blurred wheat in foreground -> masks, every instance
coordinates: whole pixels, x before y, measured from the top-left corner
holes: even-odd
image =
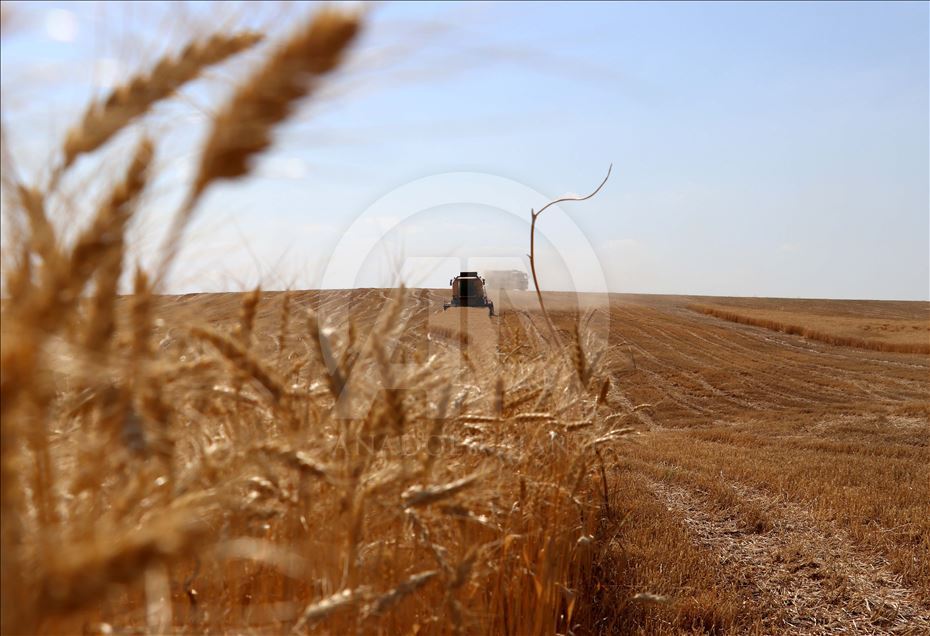
[[[46,202],[77,160],[91,155],[206,68],[255,45],[258,34],[206,37],[115,89],[106,100],[90,105],[67,135],[49,187],[4,182],[5,193],[27,229],[5,257],[7,295],[2,304],[2,630],[3,634],[144,631],[148,633],[566,633],[595,619],[585,601],[600,525],[609,511],[606,475],[598,470],[599,448],[625,432],[600,415],[610,387],[600,353],[576,329],[568,355],[540,347],[478,374],[456,334],[428,354],[405,332],[412,293],[398,290],[367,327],[336,333],[310,309],[281,294],[273,305],[257,291],[244,296],[235,325],[197,324],[172,316],[171,299],[155,293],[175,254],[170,246],[159,271],[132,271],[133,294],[117,296],[127,262],[124,236],[152,174],[157,145],[143,137],[113,186],[73,241],[66,242],[47,215]],[[222,179],[247,178],[253,158],[271,144],[271,134],[341,61],[363,25],[359,15],[323,8],[284,42],[272,43],[266,61],[219,106],[185,203],[175,218],[169,245],[176,245],[206,189]],[[275,346],[256,341],[256,314],[263,310],[276,312]],[[344,419],[338,408],[369,397],[363,418]]]

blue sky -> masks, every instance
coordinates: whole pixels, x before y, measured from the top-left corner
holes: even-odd
[[[218,186],[205,200],[170,286],[175,291],[239,288],[261,282],[268,287],[390,284],[395,270],[413,284],[444,285],[467,256],[478,267],[525,265],[529,208],[561,194],[591,190],[613,162],[613,175],[602,193],[590,201],[563,206],[541,222],[540,264],[547,287],[637,292],[802,297],[926,299],[930,296],[930,7],[927,3],[387,4],[372,9],[366,34],[345,72],[304,108],[248,182]],[[67,5],[13,4],[13,20],[3,37],[3,118],[17,163],[25,174],[39,174],[90,96],[102,94],[111,80],[180,47],[192,34],[251,25],[283,34],[313,6],[257,5]],[[261,50],[225,65],[144,122],[159,140],[160,177],[133,232],[138,256],[148,263],[189,175],[211,110],[260,55]],[[93,197],[84,180],[121,163],[133,138],[127,134],[99,157],[83,160],[70,184],[72,197]],[[59,223],[72,227],[76,212],[62,203]]]

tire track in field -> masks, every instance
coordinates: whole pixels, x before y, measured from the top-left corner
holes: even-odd
[[[812,368],[816,369],[825,377],[834,378],[841,372],[845,379],[862,391],[876,397],[899,399],[909,397],[900,393],[889,396],[880,396],[869,388],[861,386],[861,382],[876,379],[875,370],[862,370],[862,363],[889,362],[872,357],[871,353],[855,349],[847,349],[847,354],[829,351],[831,345],[816,342],[817,348],[802,347],[782,337],[773,337],[771,332],[761,328],[744,325],[738,325],[742,329],[729,329],[729,325],[714,325],[714,337],[721,339],[719,333],[727,331],[739,333],[752,343],[762,341],[778,346],[784,355],[792,354],[804,359],[796,359],[796,364],[804,366],[806,370]],[[894,385],[918,392],[926,388],[926,373],[930,371],[930,365],[891,363],[899,369],[914,369],[914,378],[896,377],[885,374],[880,377],[885,385]],[[721,322],[720,320],[685,310],[678,310],[675,314],[691,324],[698,325]],[[742,346],[733,342],[733,346],[738,346],[750,353],[758,353],[758,347]],[[819,364],[818,360],[827,357],[838,363],[831,366]],[[831,347],[835,349],[845,349],[841,347]],[[860,380],[852,380],[851,375]]]
[[[714,550],[724,571],[764,607],[781,609],[770,613],[768,627],[781,633],[812,635],[847,633],[876,634],[930,634],[930,610],[919,601],[913,591],[906,588],[882,560],[856,551],[848,534],[840,530],[824,533],[806,510],[796,504],[778,500],[738,484],[730,484],[741,498],[765,510],[773,519],[773,527],[764,533],[750,529],[731,513],[709,505],[702,493],[679,486],[646,479],[649,489],[672,512],[678,516],[698,542]]]
[[[738,389],[725,385],[715,387],[725,394],[752,402],[756,407],[771,410],[815,405],[821,408],[827,403],[841,407],[853,400],[887,403],[907,399],[926,399],[927,386],[909,378],[888,378],[880,385],[882,392],[872,390],[861,384],[867,376],[873,385],[884,374],[840,367],[824,367],[796,357],[784,349],[772,351],[769,357],[779,371],[768,371],[750,362],[766,355],[766,351],[754,350],[723,334],[718,326],[697,321],[691,316],[680,316],[680,312],[668,313],[635,307],[616,307],[625,328],[636,331],[639,348],[648,354],[648,350],[661,347],[675,358],[695,361],[695,350],[710,360],[705,366],[719,366],[722,371],[738,370],[746,373],[733,373],[733,381],[742,382],[745,388]],[[669,362],[662,362],[656,355],[645,355],[673,377],[684,378],[681,367]],[[697,327],[700,332],[672,322],[673,318],[688,318],[686,325]],[[760,342],[753,333],[749,338],[751,342]],[[703,342],[703,347],[695,347],[695,340]],[[643,317],[652,318],[645,327]],[[848,365],[857,362],[843,358]],[[841,381],[846,388],[836,387]],[[804,354],[814,360],[813,354]]]
[[[714,408],[697,403],[692,399],[686,396],[678,387],[679,383],[683,383],[686,387],[692,383],[699,388],[701,383],[692,376],[682,371],[681,367],[662,360],[639,338],[633,337],[634,346],[639,355],[644,358],[660,371],[650,369],[640,363],[637,367],[638,371],[647,375],[666,398],[670,398],[672,402],[688,411],[702,415],[708,415],[714,412]],[[624,323],[624,327],[630,327],[647,340],[658,346],[667,348],[677,354],[681,353],[671,345],[646,330],[632,318]],[[701,363],[695,360],[695,365],[699,368]],[[696,395],[701,396],[701,391],[695,391]],[[697,372],[697,369],[691,371]]]
[[[478,391],[477,404],[482,415],[495,415],[495,385],[500,373],[500,365],[498,359],[498,342],[499,338],[497,318],[491,318],[486,308],[468,307],[452,307],[446,310],[431,310],[428,317],[427,328],[430,341],[438,344],[443,349],[456,348],[466,355],[470,372],[463,376],[467,384]]]
[[[683,350],[685,342],[691,350],[696,350],[704,355],[706,359],[701,359],[690,356],[695,362],[694,372],[699,373],[703,370],[716,367],[727,372],[732,369],[743,370],[752,370],[753,375],[759,374],[768,375],[764,370],[744,364],[739,363],[740,358],[732,356],[724,357],[725,350],[718,347],[712,347],[708,350],[721,353],[707,353],[708,349],[702,349],[695,347],[691,338],[683,337],[681,333],[651,324],[653,331],[641,324],[635,324],[636,329],[644,335],[656,346],[666,348],[675,358],[689,357]],[[784,406],[786,402],[799,402],[795,406],[803,406],[804,399],[794,393],[779,393],[777,401],[767,401],[760,405],[758,401],[752,401],[753,408],[768,408],[778,405]],[[671,374],[680,373],[681,367],[671,362],[665,362],[660,365]],[[765,397],[773,393],[770,382],[765,384],[769,390],[765,392]],[[718,391],[728,394],[726,390],[716,386]],[[635,320],[635,316],[630,316],[630,321]],[[680,343],[677,348],[673,343]]]
[[[795,400],[801,400],[809,404],[822,405],[826,399],[835,402],[846,402],[849,398],[849,390],[836,386],[837,382],[841,382],[855,389],[868,398],[888,399],[870,390],[862,390],[852,378],[837,375],[834,369],[817,370],[816,366],[804,361],[787,358],[783,362],[778,358],[785,356],[783,351],[780,356],[772,359],[773,367],[761,374],[756,370],[743,376],[742,380],[748,388],[758,390],[766,394],[789,396]],[[690,330],[686,332],[694,339],[705,343],[712,347],[717,346],[718,350],[727,352],[737,350],[744,352],[746,358],[753,354],[753,350],[712,332],[704,336]],[[793,377],[802,373],[806,375],[806,381],[798,380]],[[770,378],[771,382],[764,382],[759,379],[760,374]],[[726,364],[727,358],[720,357],[721,364]],[[783,391],[776,391],[774,386],[780,386]],[[776,401],[775,405],[783,405],[784,401]],[[749,370],[747,366],[743,365],[743,370]],[[758,358],[758,350],[754,354]]]
[[[652,325],[652,331],[640,322],[636,313],[629,312],[623,326],[634,329],[640,337],[635,337],[640,352],[662,370],[668,377],[687,381],[700,387],[701,381],[684,373],[681,366],[671,361],[665,361],[648,351],[653,348],[661,348],[668,351],[675,359],[688,356],[682,350],[687,346],[694,350],[693,343],[679,334]],[[749,402],[754,410],[762,410],[782,407],[800,407],[814,402],[813,398],[804,398],[796,393],[777,392],[772,389],[772,383],[759,384],[767,387],[762,396],[765,400],[761,404],[757,396],[750,396]],[[721,356],[713,356],[712,362],[692,357],[696,368],[690,370],[690,374],[701,375],[703,369],[716,367],[726,371],[734,368],[746,371],[752,370],[752,375],[760,374],[760,370],[745,364],[739,364],[732,358],[726,359]],[[719,403],[706,408],[701,408],[702,413],[728,414],[733,411],[720,409]],[[745,399],[722,387],[714,387],[717,395],[724,394],[737,399]],[[665,377],[656,377],[656,381],[667,388],[671,381]],[[701,390],[696,390],[697,395],[702,395]],[[673,343],[679,343],[678,348]]]
[[[728,370],[735,368],[748,372],[741,375],[740,380],[742,384],[758,391],[765,407],[770,408],[798,407],[807,404],[822,405],[826,397],[832,397],[839,401],[848,401],[848,393],[831,385],[818,384],[816,391],[809,382],[795,379],[798,370],[796,364],[785,364],[783,351],[770,360],[775,366],[775,370],[760,368],[758,364],[747,364],[746,361],[759,360],[761,351],[737,344],[731,334],[718,334],[716,329],[706,329],[704,337],[681,325],[672,323],[673,332],[662,332],[666,338],[688,343],[692,348],[702,351],[723,369]],[[835,374],[823,374],[829,382],[836,383]],[[695,345],[695,340],[706,343],[707,347],[702,348]],[[733,355],[736,351],[742,355]]]
[[[883,358],[876,351],[834,345],[806,339],[802,337],[779,333],[759,327],[726,321],[681,307],[677,307],[669,311],[687,321],[705,324],[718,324],[723,329],[740,332],[753,340],[760,340],[771,343],[777,348],[795,351],[805,355],[859,364],[874,364],[896,368],[923,371],[929,366],[924,362],[927,358],[918,354],[885,353]]]
[[[823,372],[825,376],[833,378],[838,371],[846,375],[850,374],[860,377],[867,377],[868,371],[849,367],[856,364],[861,366],[862,352],[856,349],[851,355],[839,354],[817,348],[805,347],[781,338],[773,338],[770,331],[745,325],[738,325],[739,329],[732,329],[729,323],[683,309],[678,309],[671,313],[683,323],[698,328],[703,328],[707,337],[722,342],[724,347],[731,346],[743,350],[748,356],[758,356],[760,352],[759,342],[763,342],[779,352],[784,359],[791,362],[793,366],[803,366],[807,369],[813,367]],[[818,364],[818,360],[825,357],[830,358],[841,364],[830,366]],[[738,344],[735,337],[747,339],[747,345]],[[888,380],[898,381],[897,377]],[[872,357],[866,360],[873,361]]]

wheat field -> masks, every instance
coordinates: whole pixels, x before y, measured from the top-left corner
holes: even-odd
[[[499,292],[494,318],[483,308],[442,309],[450,291],[420,288],[272,291],[171,295],[162,288],[207,192],[249,177],[276,133],[342,64],[366,25],[364,12],[323,6],[285,38],[271,42],[256,68],[236,72],[237,57],[266,38],[255,32],[205,34],[122,83],[75,116],[45,176],[29,181],[5,163],[2,327],[0,632],[7,634],[731,634],[926,633],[930,628],[930,371],[926,350],[927,304],[801,302],[545,292],[545,313],[532,292]],[[236,78],[230,96],[213,108],[193,174],[173,215],[157,262],[137,266],[126,237],[155,179],[160,147],[143,125],[150,111],[221,63]],[[87,219],[74,230],[49,211],[74,169],[121,136],[135,141],[118,174],[102,176],[100,203],[69,218]],[[859,330],[899,324],[907,333],[881,346],[860,345]]]
[[[129,267],[125,235],[153,173],[158,144],[143,133],[119,177],[74,239],[62,233],[46,207],[77,161],[99,150],[187,83],[259,42],[262,34],[247,32],[201,37],[91,104],[69,129],[46,184],[26,184],[5,166],[4,193],[19,231],[5,245],[2,356],[2,630],[4,634],[145,630],[150,633],[453,632],[548,633],[590,620],[583,592],[590,579],[594,535],[604,517],[604,472],[596,472],[597,449],[625,432],[598,421],[609,386],[606,356],[593,350],[579,331],[575,356],[541,347],[537,358],[500,367],[494,345],[470,346],[471,330],[451,324],[417,334],[416,291],[387,291],[369,313],[336,323],[333,314],[286,293],[274,302],[273,343],[263,313],[270,310],[258,289],[231,303],[217,303],[194,320],[157,293],[203,194],[221,182],[249,177],[255,158],[271,145],[272,132],[340,66],[365,21],[361,12],[322,7],[291,34],[272,44],[263,62],[242,77],[211,120],[195,173],[168,232],[161,262],[150,270]],[[120,295],[120,279],[131,279],[131,295]]]

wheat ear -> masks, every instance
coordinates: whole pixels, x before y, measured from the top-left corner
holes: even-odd
[[[361,29],[360,15],[331,8],[324,8],[317,11],[308,23],[280,46],[237,90],[215,118],[207,139],[192,189],[174,220],[167,237],[159,278],[163,276],[176,255],[181,236],[193,213],[197,202],[209,185],[218,180],[233,179],[247,175],[253,158],[270,146],[272,129],[287,119],[298,101],[310,95],[318,88],[320,79],[338,67],[346,50]]]
[[[252,341],[252,335],[257,308],[261,297],[261,292],[260,287],[257,287],[250,292],[244,295],[240,306],[239,321],[236,334],[237,338],[245,349],[250,349]]]
[[[360,26],[358,15],[323,7],[306,25],[287,41],[242,85],[215,119],[204,150],[198,174],[194,184],[194,197],[198,196],[212,181],[219,179],[233,179],[249,173],[249,160],[270,146],[272,128],[287,119],[298,100],[311,94],[317,87],[319,78],[337,68],[345,50],[358,33]]]
[[[235,341],[213,331],[195,326],[191,331],[192,335],[213,345],[219,353],[248,376],[253,378],[266,389],[276,402],[287,393],[281,380],[274,376],[271,371],[267,370],[259,360]]]
[[[104,100],[91,104],[80,121],[67,132],[63,149],[64,157],[62,169],[66,169],[78,156],[98,149],[135,119],[145,114],[158,102],[171,96],[185,84],[197,78],[203,70],[255,45],[263,37],[259,34],[249,32],[232,35],[216,34],[205,40],[190,42],[177,57],[164,57],[150,71],[136,75],[127,82],[115,88]]]

